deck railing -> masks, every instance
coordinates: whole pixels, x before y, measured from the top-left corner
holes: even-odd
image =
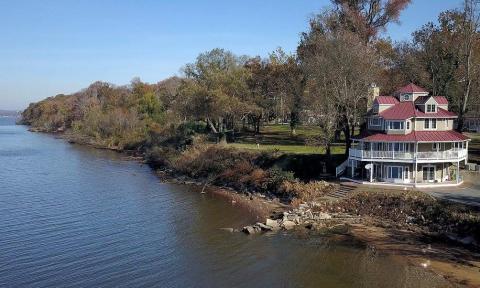
[[[412,152],[386,151],[364,150],[350,148],[349,152],[351,157],[362,159],[380,159],[415,160],[413,159],[422,160],[454,160],[463,159],[467,154],[467,149],[454,149],[443,151],[416,152],[418,153]]]

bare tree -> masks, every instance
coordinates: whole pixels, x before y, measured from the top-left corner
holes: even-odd
[[[460,46],[461,51],[460,54],[461,72],[462,92],[462,97],[460,98],[459,113],[457,128],[458,131],[462,131],[464,126],[464,120],[471,94],[473,80],[475,74],[475,66],[473,57],[474,55],[474,47],[478,48],[479,35],[478,33],[480,21],[479,4],[479,0],[465,0],[463,10],[463,21],[461,29],[461,41]]]
[[[324,22],[317,22],[318,26],[312,28],[309,34],[305,34],[299,48],[299,54],[308,79],[313,82],[319,92],[315,97],[320,97],[328,109],[336,108],[337,119],[344,133],[347,153],[351,145],[351,138],[354,134],[355,128],[359,126],[366,112],[366,103],[370,86],[377,79],[379,71],[378,59],[373,49],[360,41],[358,35],[345,30],[335,30],[325,29]],[[334,105],[328,102],[336,103]]]

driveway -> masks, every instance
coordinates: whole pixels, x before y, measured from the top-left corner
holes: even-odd
[[[468,172],[463,174],[465,182],[459,187],[417,188],[419,190],[427,193],[437,198],[458,202],[478,207],[480,207],[480,173],[476,172]]]

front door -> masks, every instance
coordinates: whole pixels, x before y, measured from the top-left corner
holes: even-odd
[[[401,182],[403,179],[403,166],[388,166],[387,169],[387,176],[390,181],[395,182]]]
[[[426,182],[431,182],[435,181],[435,167],[433,166],[424,166],[423,169],[423,180]]]

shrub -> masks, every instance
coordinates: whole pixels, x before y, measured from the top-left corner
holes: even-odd
[[[251,152],[238,150],[233,148],[229,148],[217,145],[195,145],[182,152],[173,164],[174,168],[181,172],[193,177],[201,177],[216,178],[229,169],[240,169],[240,166],[234,167],[236,165],[244,165],[243,169],[248,165],[239,163],[244,162],[252,163],[256,157],[256,154]]]
[[[265,182],[262,185],[263,190],[277,194],[279,194],[280,190],[280,186],[286,181],[293,181],[295,180],[294,175],[292,172],[288,171],[284,171],[276,167],[270,169],[268,169],[267,172],[268,177],[267,177]]]
[[[156,146],[147,150],[145,154],[145,158],[147,162],[151,166],[156,169],[164,167],[168,167],[171,165],[172,161],[176,156],[178,153],[174,150],[167,147],[160,147]]]
[[[333,185],[323,181],[316,181],[304,183],[297,181],[284,181],[280,187],[280,191],[284,194],[289,195],[303,201],[311,201],[318,197],[325,196],[328,192],[332,191],[334,187]]]

